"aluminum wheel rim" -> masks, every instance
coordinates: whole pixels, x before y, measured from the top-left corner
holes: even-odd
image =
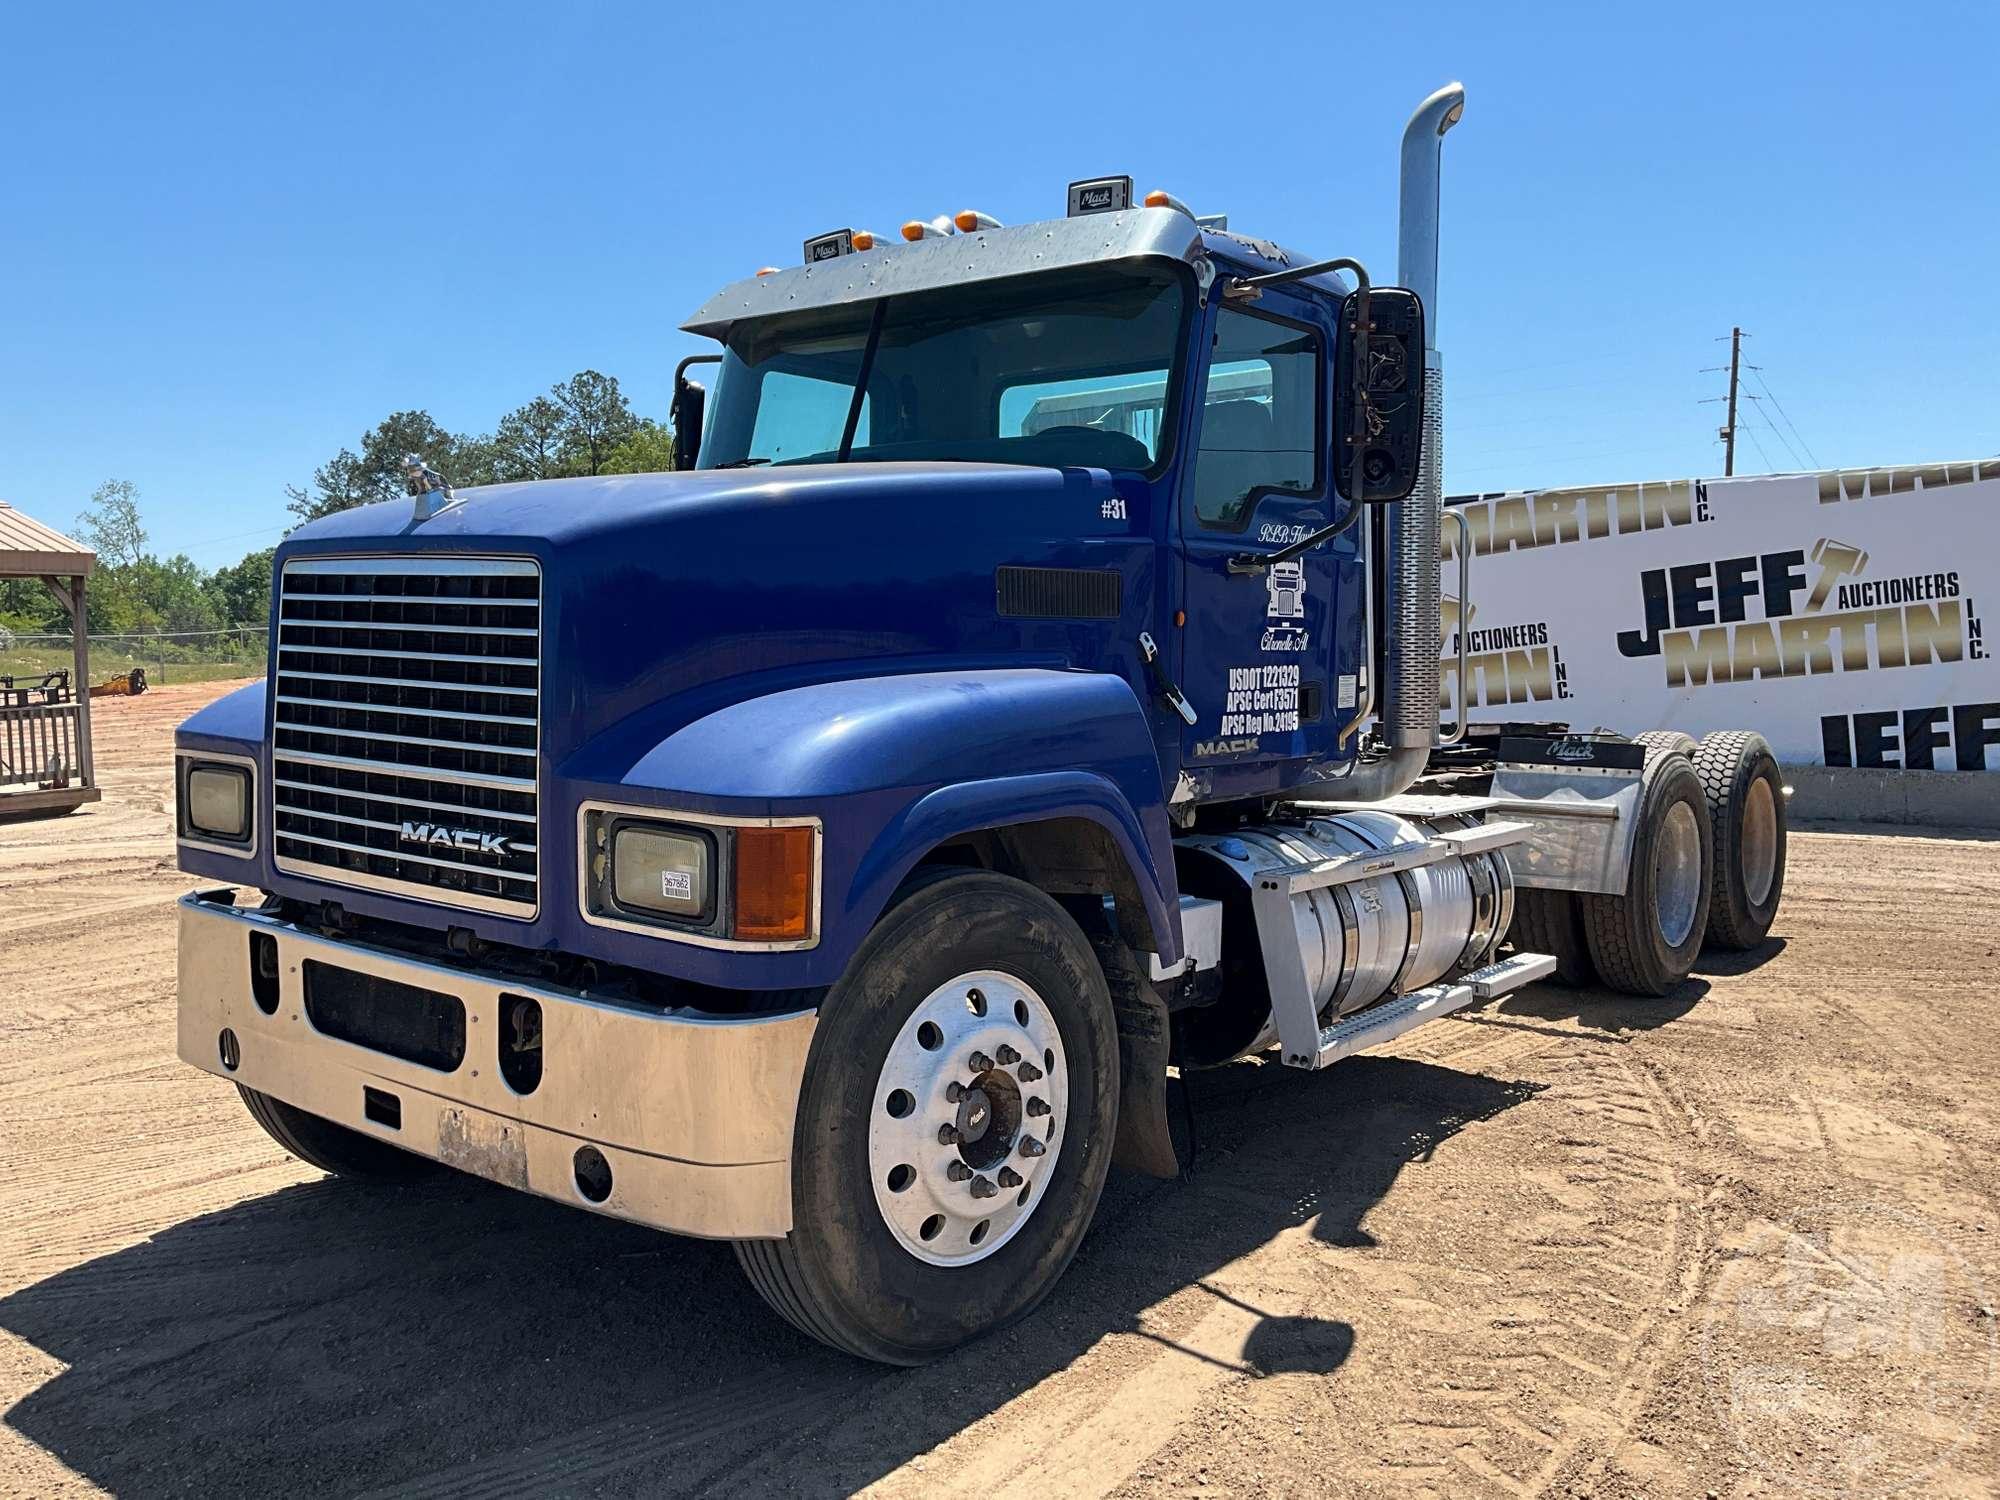
[[[1676,801],[1668,811],[1659,832],[1654,852],[1654,883],[1657,923],[1668,948],[1680,948],[1693,930],[1702,883],[1700,832],[1697,814],[1688,801]]]
[[[931,992],[906,1020],[884,1061],[872,1099],[868,1151],[872,1187],[882,1218],[902,1248],[924,1263],[942,1266],[970,1265],[997,1252],[1031,1220],[1063,1149],[1068,1077],[1061,1038],[1049,1006],[1029,984],[992,970],[960,975]]]
[[[1776,805],[1769,779],[1759,775],[1751,783],[1745,800],[1740,841],[1740,858],[1744,893],[1751,907],[1763,906],[1775,881],[1777,865],[1777,824]]]

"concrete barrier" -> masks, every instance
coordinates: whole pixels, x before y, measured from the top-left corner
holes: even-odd
[[[1791,822],[1856,821],[1912,825],[1942,829],[2000,829],[2000,773],[1890,769],[1834,768],[1818,765],[1790,765],[1780,768],[1784,782],[1791,790],[1788,811]]]

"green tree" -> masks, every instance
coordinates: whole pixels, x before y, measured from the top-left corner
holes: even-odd
[[[287,486],[290,510],[306,522],[368,503],[399,498],[406,494],[403,467],[405,456],[415,454],[454,484],[465,483],[456,472],[461,457],[474,457],[478,440],[459,437],[444,430],[425,410],[417,409],[393,413],[363,435],[359,455],[344,447],[315,473],[310,488]]]
[[[67,617],[57,600],[39,580],[31,579],[0,580],[0,626],[17,634],[66,634],[69,629]]]
[[[634,433],[639,422],[621,391],[616,378],[587,369],[552,387],[549,398],[563,413],[563,445],[573,473],[599,475],[609,454]]]
[[[77,522],[78,534],[95,550],[102,566],[117,568],[134,565],[143,557],[148,538],[140,519],[137,488],[127,480],[110,480],[100,485],[91,496],[91,508],[82,513]]]
[[[140,630],[179,633],[218,631],[224,623],[205,588],[206,578],[201,569],[182,553],[164,561],[147,555],[130,568],[127,581],[135,606],[135,627]]]
[[[508,477],[504,471],[501,449],[496,438],[488,436],[461,436],[456,439],[451,470],[440,470],[455,489],[503,482]]]
[[[552,398],[539,395],[501,419],[493,439],[498,480],[505,481],[546,479],[574,472],[569,467],[569,450],[572,440],[569,413]]]
[[[91,506],[78,517],[76,532],[97,553],[97,565],[87,590],[88,627],[94,633],[114,633],[139,628],[145,613],[135,573],[144,558],[148,538],[139,512],[137,487],[127,480],[110,480],[100,485],[91,495]]]
[[[224,625],[263,626],[268,618],[273,571],[274,549],[265,549],[248,555],[235,564],[218,570],[203,583],[204,590]]]
[[[607,474],[662,472],[673,469],[674,443],[672,434],[666,427],[647,418],[640,418],[634,432],[610,451],[600,472]]]

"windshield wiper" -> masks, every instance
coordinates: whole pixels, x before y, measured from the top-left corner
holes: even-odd
[[[736,469],[768,464],[772,462],[769,457],[752,456],[715,465],[714,469]]]
[[[873,310],[869,331],[860,362],[836,460],[840,463],[849,463],[867,390],[867,385],[879,345],[888,298],[877,299]]]

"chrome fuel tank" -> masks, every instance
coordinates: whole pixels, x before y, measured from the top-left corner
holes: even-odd
[[[1479,852],[1302,892],[1292,898],[1292,926],[1316,1007],[1325,1022],[1489,962],[1512,917],[1513,884],[1508,862],[1499,852]],[[1222,834],[1189,834],[1176,841],[1184,891],[1225,900],[1223,945],[1226,991],[1219,1012],[1186,1028],[1195,1066],[1261,1050],[1275,1040],[1255,922],[1249,914],[1249,894],[1257,873],[1274,869],[1304,870],[1333,859],[1418,843],[1475,820],[1459,816],[1415,820],[1376,809],[1267,822]]]

